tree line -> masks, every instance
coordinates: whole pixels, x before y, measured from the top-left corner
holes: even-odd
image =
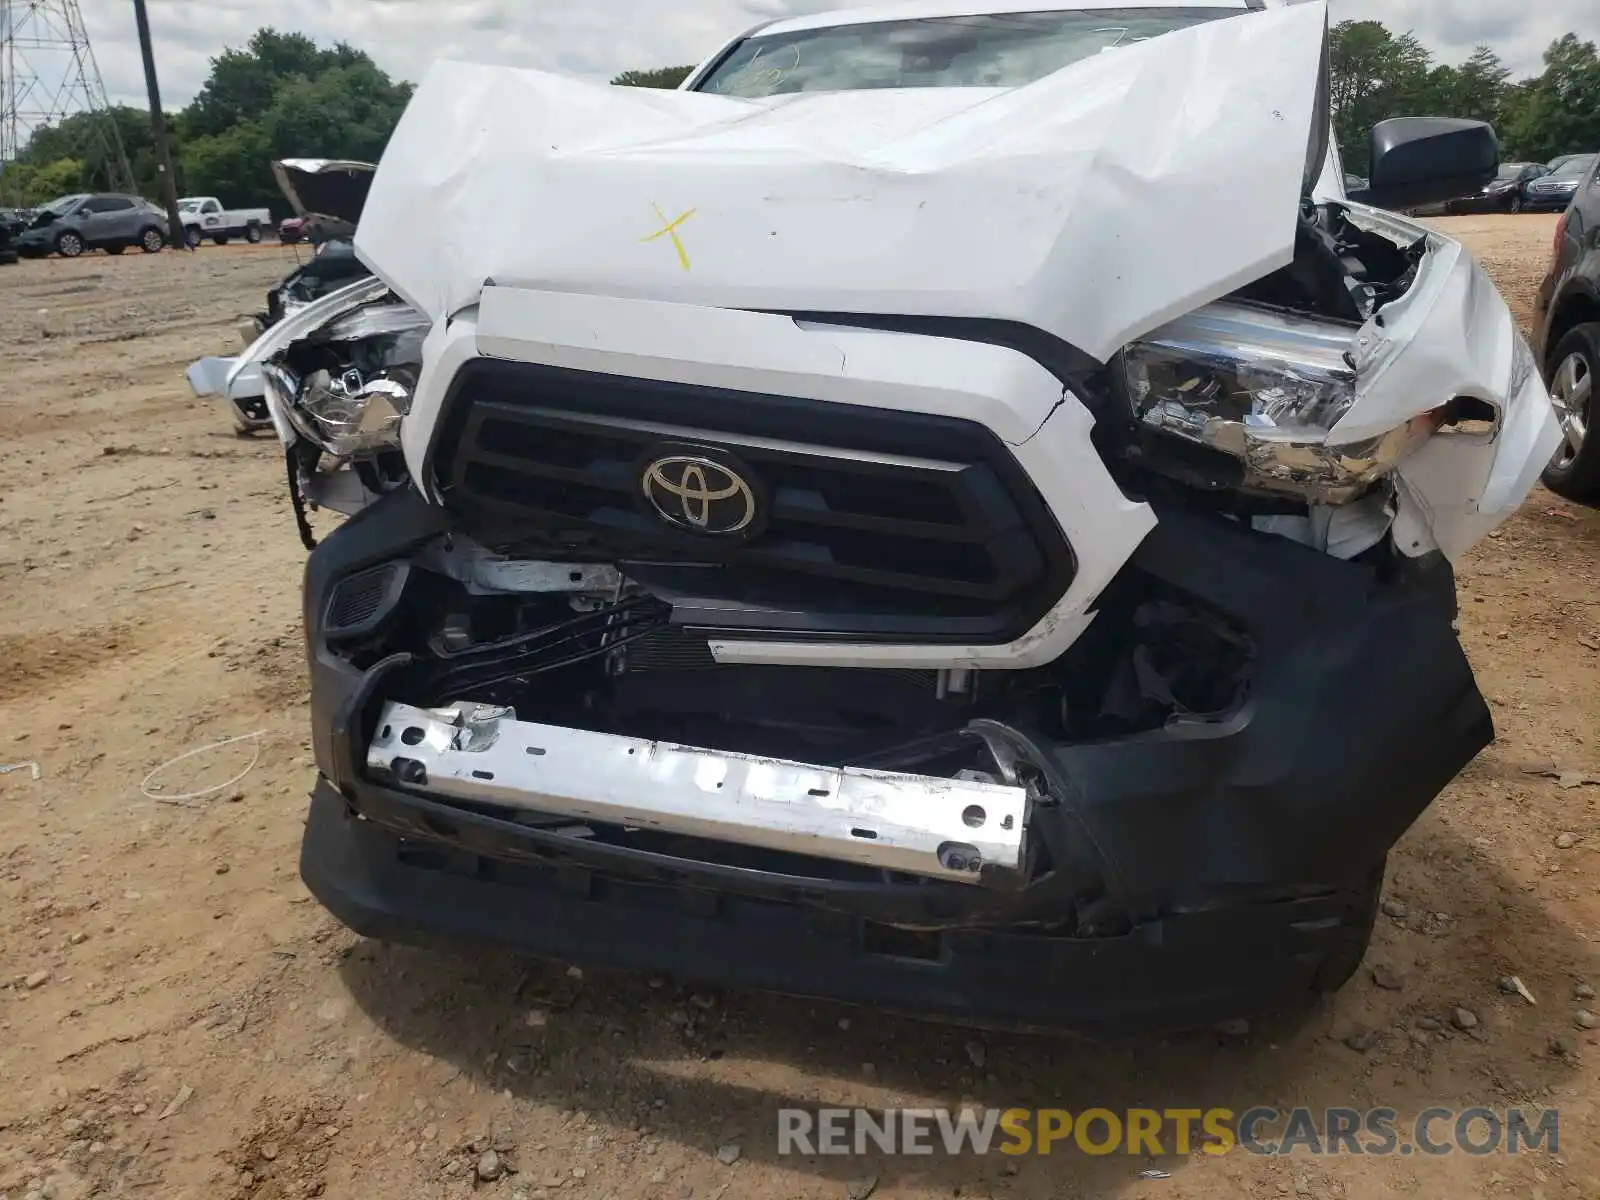
[[[1546,162],[1562,154],[1600,151],[1600,54],[1595,43],[1568,32],[1546,49],[1542,74],[1516,82],[1493,49],[1481,45],[1461,66],[1440,65],[1412,33],[1395,34],[1379,21],[1346,21],[1333,28],[1330,46],[1331,85],[1336,132],[1348,171],[1365,175],[1369,164],[1367,133],[1375,123],[1389,117],[1427,115],[1469,118],[1491,122],[1500,136],[1502,161]]]
[[[227,49],[213,60],[210,75],[192,102],[169,119],[180,194],[216,194],[229,205],[283,207],[269,164],[285,156],[377,160],[411,95],[413,84],[392,80],[366,53],[342,43],[324,51],[303,35],[268,28],[258,31],[243,49]],[[1349,171],[1364,175],[1368,167],[1367,131],[1382,118],[1413,115],[1459,116],[1490,121],[1500,133],[1504,161],[1546,161],[1562,153],[1600,150],[1600,49],[1570,32],[1550,45],[1540,75],[1517,81],[1490,47],[1480,47],[1461,65],[1440,64],[1412,33],[1394,33],[1379,21],[1346,21],[1333,28],[1330,49],[1335,128]],[[94,122],[113,121],[140,192],[158,201],[163,193],[147,114],[141,109],[118,105],[107,117],[80,113],[37,133],[0,177],[0,201],[39,204],[61,194],[111,187],[116,171]],[[620,86],[676,88],[692,67],[626,71],[611,81]]]

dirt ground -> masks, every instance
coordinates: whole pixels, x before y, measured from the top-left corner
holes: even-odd
[[[196,355],[235,351],[232,324],[293,261],[283,247],[205,249],[195,254],[92,256],[0,268],[0,763],[38,762],[0,777],[0,1197],[282,1197],[678,1200],[815,1197],[1173,1200],[1238,1196],[1600,1198],[1600,1157],[1593,1138],[1600,1046],[1577,1022],[1585,985],[1600,981],[1596,860],[1600,764],[1600,516],[1540,494],[1462,567],[1462,636],[1494,708],[1500,738],[1423,818],[1394,855],[1374,949],[1357,979],[1308,1017],[1166,1041],[1109,1045],[991,1035],[774,997],[694,994],[670,980],[588,973],[487,952],[428,953],[365,943],[340,928],[306,895],[295,870],[311,764],[297,606],[302,559],[275,441],[235,439],[223,411],[189,396],[182,370]],[[782,1105],[953,1106],[965,1100],[1005,1107],[1229,1106],[1560,1107],[1560,1154],[1436,1158],[1099,1157],[790,1159],[777,1156],[775,1110]],[[1525,322],[1548,255],[1553,219],[1484,217],[1449,222],[1479,252]],[[236,786],[188,805],[146,800],[140,781],[185,751],[260,731],[261,737],[177,765],[156,780],[170,797],[248,772]],[[488,1148],[500,1156],[500,1179],[473,1178]],[[1497,986],[1513,974],[1538,1005]],[[1551,762],[1565,780],[1526,772]]]

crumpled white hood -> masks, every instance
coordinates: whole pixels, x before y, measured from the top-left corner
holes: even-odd
[[[1321,0],[1205,24],[1097,56],[1019,90],[913,90],[815,94],[764,102],[596,85],[535,71],[440,61],[419,87],[380,163],[355,240],[358,254],[404,298],[436,320],[476,303],[485,283],[749,309],[995,318],[1041,327],[1103,361],[1132,339],[1291,260],[1327,16]]]

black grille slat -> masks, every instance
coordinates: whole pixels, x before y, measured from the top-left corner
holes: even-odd
[[[500,549],[557,555],[568,553],[671,571],[675,564],[698,567],[688,578],[710,612],[721,602],[740,610],[731,627],[818,636],[894,638],[895,613],[923,640],[1009,641],[1032,626],[1069,585],[1074,568],[1069,546],[1008,449],[982,425],[950,418],[582,373],[519,363],[477,360],[457,375],[428,465],[447,508],[474,536]],[[735,456],[763,492],[765,526],[745,542],[699,537],[670,528],[641,503],[639,467],[666,444],[699,446]]]

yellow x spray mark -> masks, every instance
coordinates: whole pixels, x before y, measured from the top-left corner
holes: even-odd
[[[663,224],[663,228],[640,240],[647,243],[655,241],[663,237],[670,237],[683,269],[687,272],[691,269],[691,262],[686,249],[678,233],[678,229],[696,214],[697,209],[688,210],[674,220],[669,221],[659,205],[653,205],[656,214]]]

